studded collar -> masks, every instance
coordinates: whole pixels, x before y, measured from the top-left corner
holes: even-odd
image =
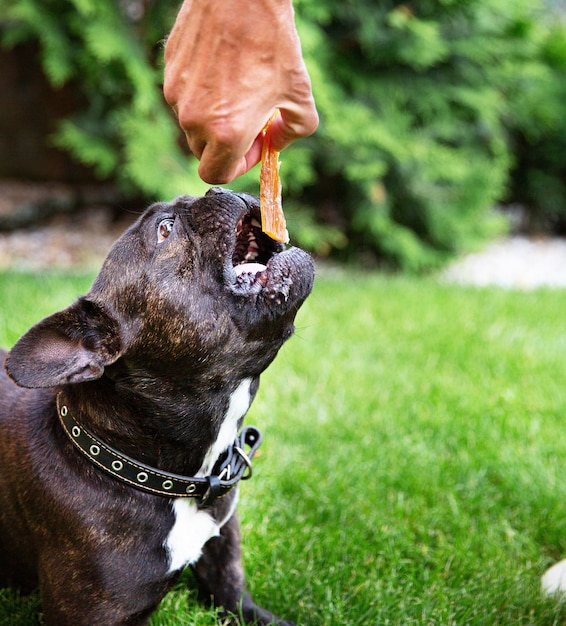
[[[159,470],[129,457],[103,442],[73,416],[69,407],[59,393],[57,397],[58,416],[64,431],[77,449],[93,464],[114,478],[141,491],[170,498],[197,498],[199,509],[211,505],[216,498],[223,497],[237,485],[239,481],[249,479],[252,474],[251,459],[262,441],[261,431],[253,426],[245,427],[226,451],[218,460],[210,475],[205,477],[189,477]],[[245,447],[250,448],[246,454]]]

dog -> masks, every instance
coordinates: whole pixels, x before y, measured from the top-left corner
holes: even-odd
[[[250,476],[252,454],[262,438],[258,430],[249,427],[238,434],[244,417],[258,389],[259,378],[294,330],[294,316],[313,288],[314,266],[309,254],[295,247],[287,248],[261,233],[259,203],[255,197],[214,188],[201,197],[182,196],[171,202],[152,204],[113,245],[88,293],[67,308],[42,320],[24,334],[5,357],[5,373],[0,378],[0,585],[40,591],[45,624],[56,626],[144,625],[185,567],[192,566],[202,596],[216,605],[231,622],[290,625],[255,604],[245,589],[236,506],[239,480]]]

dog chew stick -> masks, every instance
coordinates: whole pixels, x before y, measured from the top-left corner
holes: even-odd
[[[269,120],[263,130],[264,137],[262,151],[260,175],[260,207],[262,227],[263,232],[273,239],[286,244],[290,240],[286,226],[286,222],[282,207],[281,192],[281,182],[279,172],[279,152],[273,149],[271,137],[273,120],[280,114],[277,110]]]

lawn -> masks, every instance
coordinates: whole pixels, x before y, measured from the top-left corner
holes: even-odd
[[[566,291],[513,292],[442,285],[431,279],[323,272],[297,320],[297,332],[262,378],[262,387],[246,421],[261,426],[266,440],[255,461],[253,480],[242,485],[240,510],[248,585],[259,603],[304,626],[395,625],[549,625],[566,623],[566,603],[540,597],[540,577],[546,567],[566,554],[566,385]],[[33,321],[66,304],[87,288],[91,277],[0,275],[0,345],[10,345]],[[190,573],[166,599],[151,623],[155,626],[216,624],[214,610],[196,606]],[[12,626],[37,625],[38,599],[19,601],[9,591],[0,596],[0,623]]]

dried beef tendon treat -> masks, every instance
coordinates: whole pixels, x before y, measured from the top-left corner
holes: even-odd
[[[287,243],[289,239],[285,218],[282,207],[281,192],[281,182],[279,174],[279,152],[273,149],[271,137],[273,120],[280,114],[277,110],[271,117],[263,130],[264,136],[260,175],[260,205],[262,228],[263,232],[278,242]]]

